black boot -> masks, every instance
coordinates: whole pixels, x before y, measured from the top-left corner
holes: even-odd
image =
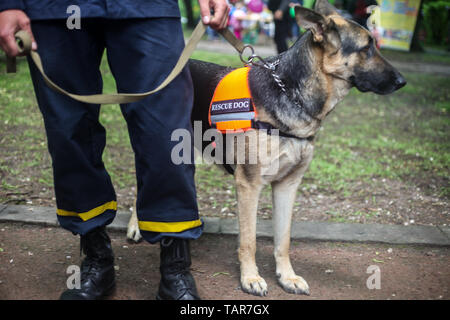
[[[190,272],[191,260],[188,240],[175,238],[164,238],[161,242],[161,259],[160,263],[161,279],[158,293],[156,298],[159,300],[200,300],[196,287],[194,279]]]
[[[81,265],[81,289],[70,289],[63,292],[60,298],[62,300],[98,300],[112,293],[115,286],[115,281],[114,258],[110,239],[104,227],[100,227],[81,237],[80,242],[80,248],[86,256]]]

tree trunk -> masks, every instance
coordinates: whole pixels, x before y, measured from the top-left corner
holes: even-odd
[[[413,52],[424,52],[424,49],[421,44],[419,40],[419,33],[421,29],[423,21],[422,11],[422,7],[424,0],[422,0],[419,7],[417,19],[413,34],[413,36],[411,42],[410,51]]]

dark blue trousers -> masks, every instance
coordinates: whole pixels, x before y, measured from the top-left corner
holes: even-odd
[[[50,78],[67,91],[79,94],[93,94],[102,92],[102,80],[99,68],[105,47],[109,65],[117,84],[118,92],[144,92],[155,88],[173,68],[184,46],[181,24],[178,18],[158,18],[113,20],[95,19],[83,19],[80,31],[67,29],[65,20],[33,21],[32,28],[45,69]],[[159,241],[164,235],[196,240],[201,234],[203,226],[198,214],[194,177],[194,165],[175,165],[171,160],[171,151],[176,142],[171,142],[171,134],[175,129],[182,128],[192,131],[190,120],[193,96],[192,83],[187,67],[171,84],[161,91],[135,103],[121,105],[121,111],[127,122],[131,143],[134,151],[137,181],[137,212],[141,233],[146,240],[152,243]],[[31,60],[29,65],[39,107],[43,115],[53,167],[58,220],[62,227],[82,235],[99,226],[107,225],[113,221],[117,208],[116,196],[110,177],[104,167],[102,156],[106,141],[106,131],[99,121],[100,106],[78,102],[48,88]]]

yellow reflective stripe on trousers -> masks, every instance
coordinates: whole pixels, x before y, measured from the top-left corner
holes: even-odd
[[[140,230],[154,232],[169,232],[173,233],[180,232],[197,227],[203,225],[200,219],[197,220],[190,221],[174,222],[164,222],[142,221],[138,222]]]
[[[105,212],[107,210],[117,210],[117,202],[115,201],[111,201],[109,202],[104,204],[100,206],[86,212],[80,213],[59,209],[57,209],[57,214],[60,216],[76,216],[80,217],[83,221],[86,221]]]

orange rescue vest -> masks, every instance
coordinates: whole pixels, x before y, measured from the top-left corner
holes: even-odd
[[[234,70],[229,73],[220,81],[215,90],[209,109],[209,124],[224,134],[228,131],[245,131],[251,129],[257,114],[256,110],[253,104],[248,82],[248,77],[249,67],[243,67]]]

